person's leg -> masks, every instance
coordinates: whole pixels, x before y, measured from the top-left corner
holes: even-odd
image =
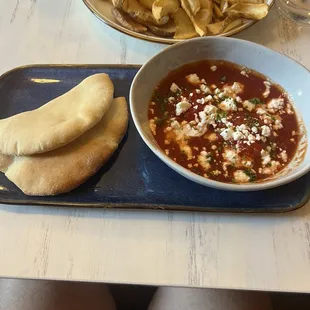
[[[202,289],[180,288],[162,287],[157,290],[149,307],[148,310],[270,310],[272,309],[269,297],[267,293],[243,291],[224,290],[216,289]]]
[[[0,279],[0,310],[66,310],[70,309],[79,310],[116,310],[115,304],[107,286],[103,284],[68,282],[53,281],[27,280]]]

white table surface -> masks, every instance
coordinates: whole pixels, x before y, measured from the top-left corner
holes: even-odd
[[[310,202],[304,207],[296,212],[270,215],[218,214],[187,212],[137,211],[0,205],[0,277],[9,277],[52,279],[190,286],[310,292]],[[0,0],[0,74],[16,66],[35,63],[104,63],[141,64],[166,46],[138,40],[119,33],[100,22],[91,14],[80,0]],[[310,28],[302,28],[279,16],[274,6],[268,17],[236,37],[254,41],[283,52],[310,68]]]

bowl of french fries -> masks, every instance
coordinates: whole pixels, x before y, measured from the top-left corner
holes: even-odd
[[[268,13],[270,8],[273,4],[274,0],[83,0],[87,7],[101,20],[110,26],[122,32],[137,38],[168,44],[172,44],[192,38],[206,36],[229,36],[238,33],[258,21],[264,18]]]

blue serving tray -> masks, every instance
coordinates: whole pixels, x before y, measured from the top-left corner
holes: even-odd
[[[78,188],[68,193],[56,196],[40,197],[26,196],[2,174],[0,174],[0,203],[57,205],[72,206],[159,209],[240,212],[280,212],[294,210],[304,205],[310,197],[310,173],[303,177],[289,184],[273,189],[254,192],[231,192],[217,190],[199,185],[179,175],[167,166],[155,156],[143,142],[130,118],[128,131],[117,151],[99,172]],[[131,82],[139,68],[138,66],[98,65],[67,66],[57,65],[37,65],[18,68],[6,73],[0,77],[0,118],[4,118],[23,111],[34,109],[69,90],[87,76],[100,72],[108,73],[115,84],[115,96],[124,96],[128,99]]]

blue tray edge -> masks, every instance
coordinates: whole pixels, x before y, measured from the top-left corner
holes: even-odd
[[[200,207],[183,205],[155,204],[127,203],[108,203],[104,202],[93,203],[55,202],[40,200],[31,200],[28,196],[28,200],[12,199],[0,197],[0,203],[12,205],[39,205],[48,206],[81,207],[81,208],[86,207],[110,209],[110,208],[129,209],[159,210],[166,211],[188,211],[232,213],[282,213],[294,211],[304,206],[310,200],[310,187],[306,195],[295,205],[284,205],[280,207],[257,207],[237,208],[231,207],[227,208],[223,207],[207,207],[202,208]],[[91,69],[102,68],[114,68],[118,69],[133,68],[138,69],[142,66],[138,64],[30,64],[16,67],[0,75],[0,80],[2,81],[14,74],[26,69],[39,68],[78,68],[87,68]]]

